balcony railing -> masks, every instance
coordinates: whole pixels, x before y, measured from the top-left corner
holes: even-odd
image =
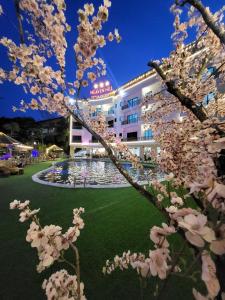
[[[128,104],[124,104],[126,105],[121,106],[121,110],[127,109],[128,108]]]
[[[141,137],[137,137],[123,138],[121,140],[122,142],[126,142],[139,141],[148,141],[153,140],[153,136],[149,137],[144,137],[145,136]],[[99,143],[99,141],[95,140],[89,140],[89,143]]]
[[[141,100],[139,99],[135,101],[135,102],[131,104],[127,103],[123,103],[122,107],[121,105],[121,110],[124,110],[128,108],[132,108],[140,104]]]
[[[153,136],[149,137],[136,137],[124,138],[121,140],[122,142],[137,141],[143,141],[152,140],[153,138]]]
[[[141,119],[139,116],[138,118],[131,120],[129,120],[125,119],[127,120],[122,120],[121,123],[121,125],[133,124],[138,123]]]
[[[99,141],[97,140],[89,140],[89,143],[99,143]]]

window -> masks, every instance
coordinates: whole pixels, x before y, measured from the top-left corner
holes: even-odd
[[[122,137],[122,133],[119,133],[119,137]]]
[[[72,128],[75,129],[82,129],[82,126],[77,122],[73,122],[73,124]]]
[[[211,66],[212,67],[207,68],[209,69],[207,70],[210,75],[215,72],[216,68]]]
[[[210,67],[209,67],[206,69],[205,70],[202,75],[202,77],[203,81],[207,80],[216,70],[216,68],[212,66]],[[215,73],[214,76],[216,75]]]
[[[92,141],[91,139],[92,143],[97,143],[98,141],[93,135],[92,137]]]
[[[212,92],[210,93],[204,97],[203,104],[202,102],[203,106],[207,106],[209,103],[210,102],[214,100],[215,94]]]
[[[138,97],[135,97],[135,98],[128,100],[128,101],[127,104],[128,102],[128,107],[133,107],[139,104],[139,100]]]
[[[115,121],[111,120],[109,121],[108,122],[108,127],[111,128],[114,126],[114,122]]]
[[[115,108],[117,108],[117,104],[115,104]]]
[[[144,139],[151,139],[153,136],[152,130],[150,129],[148,129],[144,131]]]
[[[92,115],[93,117],[98,116],[101,112],[101,107],[97,108],[96,108],[95,112],[92,113]]]
[[[136,113],[134,114],[128,115],[127,118],[127,122],[130,123],[137,123],[138,119],[138,114]]]
[[[130,141],[128,140],[132,141],[136,141],[137,139],[137,132],[129,132],[131,133],[127,133],[127,140]]]
[[[114,114],[114,110],[112,106],[108,111],[108,114]]]
[[[72,141],[75,142],[82,142],[82,136],[73,136]]]

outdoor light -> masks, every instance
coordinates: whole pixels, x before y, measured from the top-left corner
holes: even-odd
[[[105,86],[109,86],[110,85],[109,81],[106,81],[105,84]]]
[[[103,88],[104,87],[104,83],[102,82],[99,84],[100,88]]]
[[[97,89],[98,88],[98,84],[94,84],[94,89]]]
[[[119,93],[120,96],[123,97],[127,94],[126,93],[124,90],[120,90]]]

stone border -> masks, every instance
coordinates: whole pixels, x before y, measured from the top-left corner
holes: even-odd
[[[95,185],[86,184],[85,187],[83,186],[85,185],[78,185],[78,184],[74,186],[73,184],[51,183],[53,182],[51,182],[45,181],[40,179],[39,176],[48,171],[52,170],[55,167],[53,166],[50,167],[44,170],[40,171],[32,176],[32,180],[37,183],[49,186],[59,187],[66,188],[74,189],[78,188],[104,188],[123,188],[132,186],[128,183],[122,184],[113,184],[103,185],[99,184]],[[147,181],[144,181],[139,183],[144,185],[148,183]]]

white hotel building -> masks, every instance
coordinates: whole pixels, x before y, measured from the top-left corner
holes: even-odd
[[[109,128],[114,128],[115,134],[126,144],[127,144],[131,151],[142,159],[146,159],[148,156],[152,148],[158,148],[154,140],[151,130],[143,123],[142,116],[145,108],[140,104],[142,99],[147,93],[152,92],[153,94],[158,93],[161,89],[161,85],[156,75],[155,71],[151,70],[126,83],[116,90],[112,91],[106,95],[88,99],[89,104],[94,105],[94,112],[91,117],[95,118],[100,113],[104,113],[105,116],[108,123]],[[86,150],[89,155],[92,156],[92,154],[104,152],[101,144],[96,141],[89,132],[74,121],[72,117],[70,119],[70,153],[71,157],[74,157],[74,153],[81,149]],[[82,109],[85,109],[85,102],[80,104]],[[103,82],[100,86],[103,86]],[[106,83],[107,86],[110,83]]]

